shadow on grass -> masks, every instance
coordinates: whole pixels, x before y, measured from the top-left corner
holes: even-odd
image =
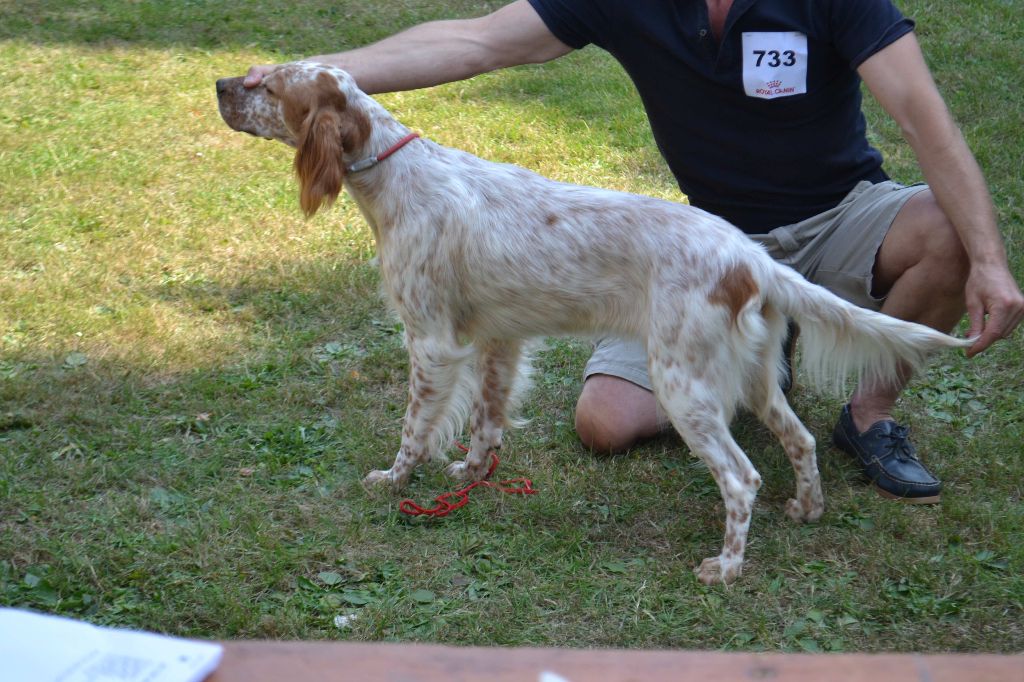
[[[736,437],[766,479],[754,519],[748,573],[728,591],[696,586],[689,569],[721,542],[721,498],[709,475],[671,435],[655,439],[626,456],[600,460],[582,450],[567,427],[586,344],[557,344],[538,359],[544,379],[524,407],[532,425],[510,437],[503,471],[532,477],[542,493],[528,500],[483,495],[446,523],[407,523],[395,509],[400,495],[368,495],[358,483],[363,472],[388,463],[397,444],[405,398],[406,355],[367,277],[362,290],[313,273],[322,291],[268,276],[260,287],[221,283],[153,289],[150,295],[202,314],[241,306],[250,308],[248,335],[265,343],[187,372],[155,377],[117,362],[35,357],[30,352],[2,364],[0,437],[0,602],[109,622],[204,637],[295,637],[458,641],[477,644],[572,644],[580,646],[697,646],[852,649],[894,646],[887,630],[897,622],[901,648],[1010,648],[1020,644],[1022,632],[1004,626],[1020,609],[1013,504],[978,514],[979,493],[958,492],[944,514],[886,507],[848,482],[853,468],[832,458],[822,464],[830,510],[818,525],[794,526],[780,512],[794,480],[779,446],[747,415],[736,421]],[[406,494],[425,502],[449,486],[436,467],[425,467],[413,480]],[[617,616],[639,601],[651,614],[619,628]],[[336,615],[360,617],[352,633],[340,633],[331,625]],[[984,643],[978,637],[995,625],[1003,627],[1001,640]],[[819,434],[824,420],[803,396],[799,411],[811,411]],[[746,621],[752,599],[762,600],[758,624]],[[492,609],[518,613],[515,628]],[[333,311],[345,309],[346,327],[333,324]],[[1011,490],[1005,474],[989,490]]]
[[[105,49],[149,49],[257,53],[252,59],[280,62],[362,46],[427,20],[480,15],[506,4],[507,0],[455,0],[439,3],[422,0],[381,0],[374,3],[314,1],[298,5],[277,0],[252,4],[238,0],[169,2],[118,0],[101,2],[33,0],[0,6],[0,40],[58,47],[64,45]],[[674,193],[677,189],[652,140],[638,98],[621,68],[608,55],[589,48],[561,61],[553,68],[527,67],[507,72],[503,78],[477,81],[464,96],[485,107],[499,101],[524,114],[517,121],[540,119],[564,129],[585,128],[585,135],[596,144],[625,149],[626,175],[643,179]],[[601,61],[601,69],[573,68],[576,59]],[[591,87],[579,87],[580,77],[593,79]],[[572,87],[559,87],[561,79],[572,83]],[[250,64],[238,63],[239,74]],[[535,108],[543,101],[543,110]]]
[[[505,3],[501,1],[451,0],[441,3],[424,0],[378,0],[374,2],[315,0],[299,4],[282,0],[251,2],[240,0],[182,0],[175,2],[119,0],[88,2],[81,0],[27,0],[19,3],[5,3],[0,9],[0,39],[13,39],[43,44],[123,45],[156,48],[180,47],[212,50],[249,48],[293,57],[334,51],[367,43],[426,20],[483,14]]]

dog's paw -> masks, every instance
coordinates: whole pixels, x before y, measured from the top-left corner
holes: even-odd
[[[806,501],[802,503],[796,499],[790,498],[785,505],[785,512],[792,520],[803,523],[816,521],[822,516],[824,509],[824,502]]]
[[[374,470],[364,477],[363,484],[366,488],[373,490],[380,490],[385,489],[394,490],[401,486],[394,480],[391,470]]]
[[[711,585],[723,583],[728,584],[733,582],[740,576],[743,562],[734,560],[725,560],[720,556],[705,558],[700,565],[694,568],[694,572],[699,580],[706,585]]]
[[[465,461],[456,461],[448,465],[445,470],[445,474],[449,477],[457,481],[468,483],[479,481],[486,477],[488,470],[486,466],[478,467],[474,467]]]

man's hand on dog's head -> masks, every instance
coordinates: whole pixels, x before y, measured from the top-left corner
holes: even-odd
[[[264,77],[277,67],[274,65],[255,65],[250,67],[243,81],[243,85],[247,88],[255,87],[259,85]]]

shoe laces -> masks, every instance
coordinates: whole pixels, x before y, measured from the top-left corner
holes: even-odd
[[[909,441],[910,428],[900,425],[894,425],[890,431],[881,435],[889,441],[886,445],[887,454],[895,455],[897,459],[919,461],[913,447]]]

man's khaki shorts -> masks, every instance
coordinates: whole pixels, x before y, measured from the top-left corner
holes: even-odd
[[[796,224],[779,227],[766,234],[750,235],[752,239],[761,243],[776,260],[795,269],[810,281],[825,287],[842,298],[862,307],[879,310],[884,300],[872,297],[872,275],[876,254],[899,211],[912,196],[926,189],[925,185],[903,186],[890,181],[880,183],[860,182],[835,208]],[[599,340],[584,372],[585,379],[595,374],[606,374],[622,378],[650,390],[645,345],[639,340],[606,337]]]

